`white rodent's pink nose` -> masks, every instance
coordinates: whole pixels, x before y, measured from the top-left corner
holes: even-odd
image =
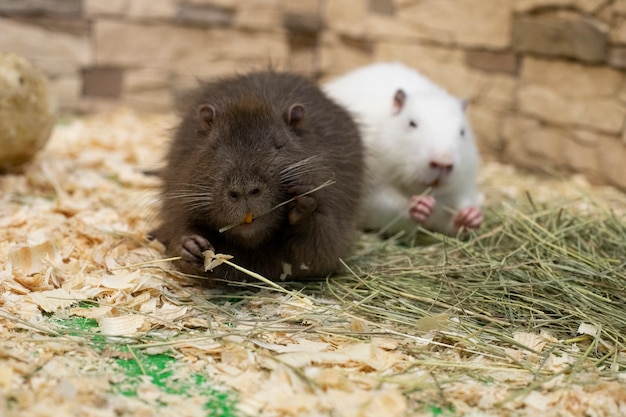
[[[454,165],[451,161],[444,159],[432,159],[429,163],[430,169],[438,171],[443,174],[448,174],[452,172]]]

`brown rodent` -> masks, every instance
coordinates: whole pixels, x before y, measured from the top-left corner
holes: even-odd
[[[176,265],[182,272],[237,280],[245,277],[242,273],[227,265],[218,266],[212,271],[204,273],[202,252],[208,249],[235,256],[231,262],[272,279],[284,278],[286,274],[294,278],[323,277],[337,270],[340,264],[339,258],[349,254],[355,235],[364,174],[364,154],[357,127],[348,112],[332,101],[311,81],[299,75],[269,70],[226,78],[203,84],[184,115],[169,149],[166,166],[161,174],[163,180],[161,216],[162,225],[152,234],[165,244],[169,255],[183,257]],[[276,209],[272,208],[292,198],[291,202]],[[310,192],[331,180],[332,184]],[[219,230],[230,225],[238,225],[225,231]]]

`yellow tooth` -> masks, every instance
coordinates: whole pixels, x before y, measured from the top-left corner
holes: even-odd
[[[253,218],[253,214],[250,212],[248,212],[245,217],[243,221],[244,224],[248,224],[252,222]]]

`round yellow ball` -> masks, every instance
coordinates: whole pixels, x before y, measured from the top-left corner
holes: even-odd
[[[10,53],[0,53],[0,168],[14,167],[30,160],[36,152],[42,148],[48,140],[54,124],[54,113],[46,78],[44,74],[23,57]]]

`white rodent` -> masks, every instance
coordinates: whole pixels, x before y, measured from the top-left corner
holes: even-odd
[[[323,89],[332,98],[351,112],[359,125],[366,150],[367,184],[361,219],[363,229],[382,231],[388,235],[412,229],[418,224],[433,231],[454,235],[463,230],[480,228],[483,218],[479,205],[480,196],[477,187],[477,176],[480,158],[475,144],[471,127],[465,114],[466,102],[452,95],[413,69],[397,62],[389,63],[378,63],[359,68],[324,85]]]

